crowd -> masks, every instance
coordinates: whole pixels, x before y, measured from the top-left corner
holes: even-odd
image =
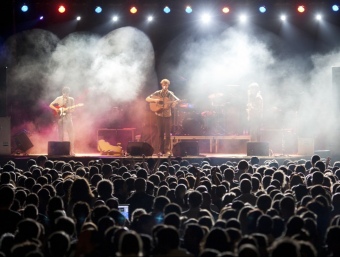
[[[246,257],[323,257],[340,256],[340,245],[337,240],[340,236],[340,162],[332,162],[317,155],[313,155],[310,160],[302,159],[296,161],[286,160],[280,165],[275,159],[262,161],[257,157],[237,162],[228,161],[218,166],[213,166],[207,157],[197,164],[183,158],[153,159],[143,159],[138,162],[133,159],[116,159],[107,163],[100,159],[91,161],[87,164],[77,161],[53,161],[42,155],[28,160],[25,169],[19,169],[13,160],[1,164],[0,171],[0,256],[26,257],[55,256],[61,257],[76,256],[198,256],[203,257],[218,256],[229,257],[233,256]],[[129,213],[128,218],[118,209],[121,204],[129,204]]]

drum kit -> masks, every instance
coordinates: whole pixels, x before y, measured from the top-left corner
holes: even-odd
[[[174,114],[174,118],[173,135],[191,135],[195,136],[208,135],[226,135],[226,129],[225,108],[227,103],[225,100],[223,93],[218,92],[218,93],[209,94],[208,98],[210,103],[208,110],[199,111],[188,103],[183,103],[178,105],[175,110]]]

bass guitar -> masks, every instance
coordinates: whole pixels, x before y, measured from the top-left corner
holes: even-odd
[[[154,112],[158,112],[164,110],[170,109],[172,104],[173,103],[177,102],[181,102],[185,100],[171,100],[167,97],[163,98],[154,98],[157,99],[163,99],[157,102],[154,102],[150,103],[150,110]]]
[[[54,112],[55,116],[59,116],[60,117],[65,116],[68,112],[70,110],[75,109],[75,108],[84,106],[84,104],[82,103],[79,104],[67,107],[60,106],[56,106],[56,108],[59,110]]]

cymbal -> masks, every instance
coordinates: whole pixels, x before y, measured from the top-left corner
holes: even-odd
[[[215,94],[211,94],[207,97],[210,99],[219,98],[217,97],[221,97],[225,94],[221,93],[213,93]]]

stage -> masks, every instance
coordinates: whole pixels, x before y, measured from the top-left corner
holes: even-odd
[[[0,156],[0,165],[2,166],[11,159],[16,163],[17,168],[25,170],[28,159],[36,159],[40,155],[45,155],[51,160],[55,161],[59,160],[67,162],[71,160],[82,162],[85,166],[92,160],[101,160],[105,163],[109,163],[119,158],[123,163],[140,162],[144,158],[141,156],[118,156],[102,155],[96,151],[92,153],[76,153],[75,156],[61,155],[47,155],[43,153],[39,154],[29,154],[25,155],[21,154],[16,155],[16,154]],[[249,161],[252,156],[248,156],[245,154],[232,154],[210,153],[199,153],[199,155],[177,156],[171,156],[170,159],[180,159],[187,160],[191,163],[196,163],[200,164],[204,160],[208,160],[212,166],[220,165],[229,161],[237,164],[241,160],[245,160]],[[264,164],[268,160],[276,160],[281,166],[285,160],[297,161],[302,159],[306,160],[310,160],[311,156],[309,155],[288,155],[274,154],[271,156],[257,156],[260,160],[260,165]],[[151,156],[145,156],[145,160],[149,162],[154,163],[158,158],[162,158],[162,162],[167,160],[169,157],[164,155],[159,157],[155,154]]]

